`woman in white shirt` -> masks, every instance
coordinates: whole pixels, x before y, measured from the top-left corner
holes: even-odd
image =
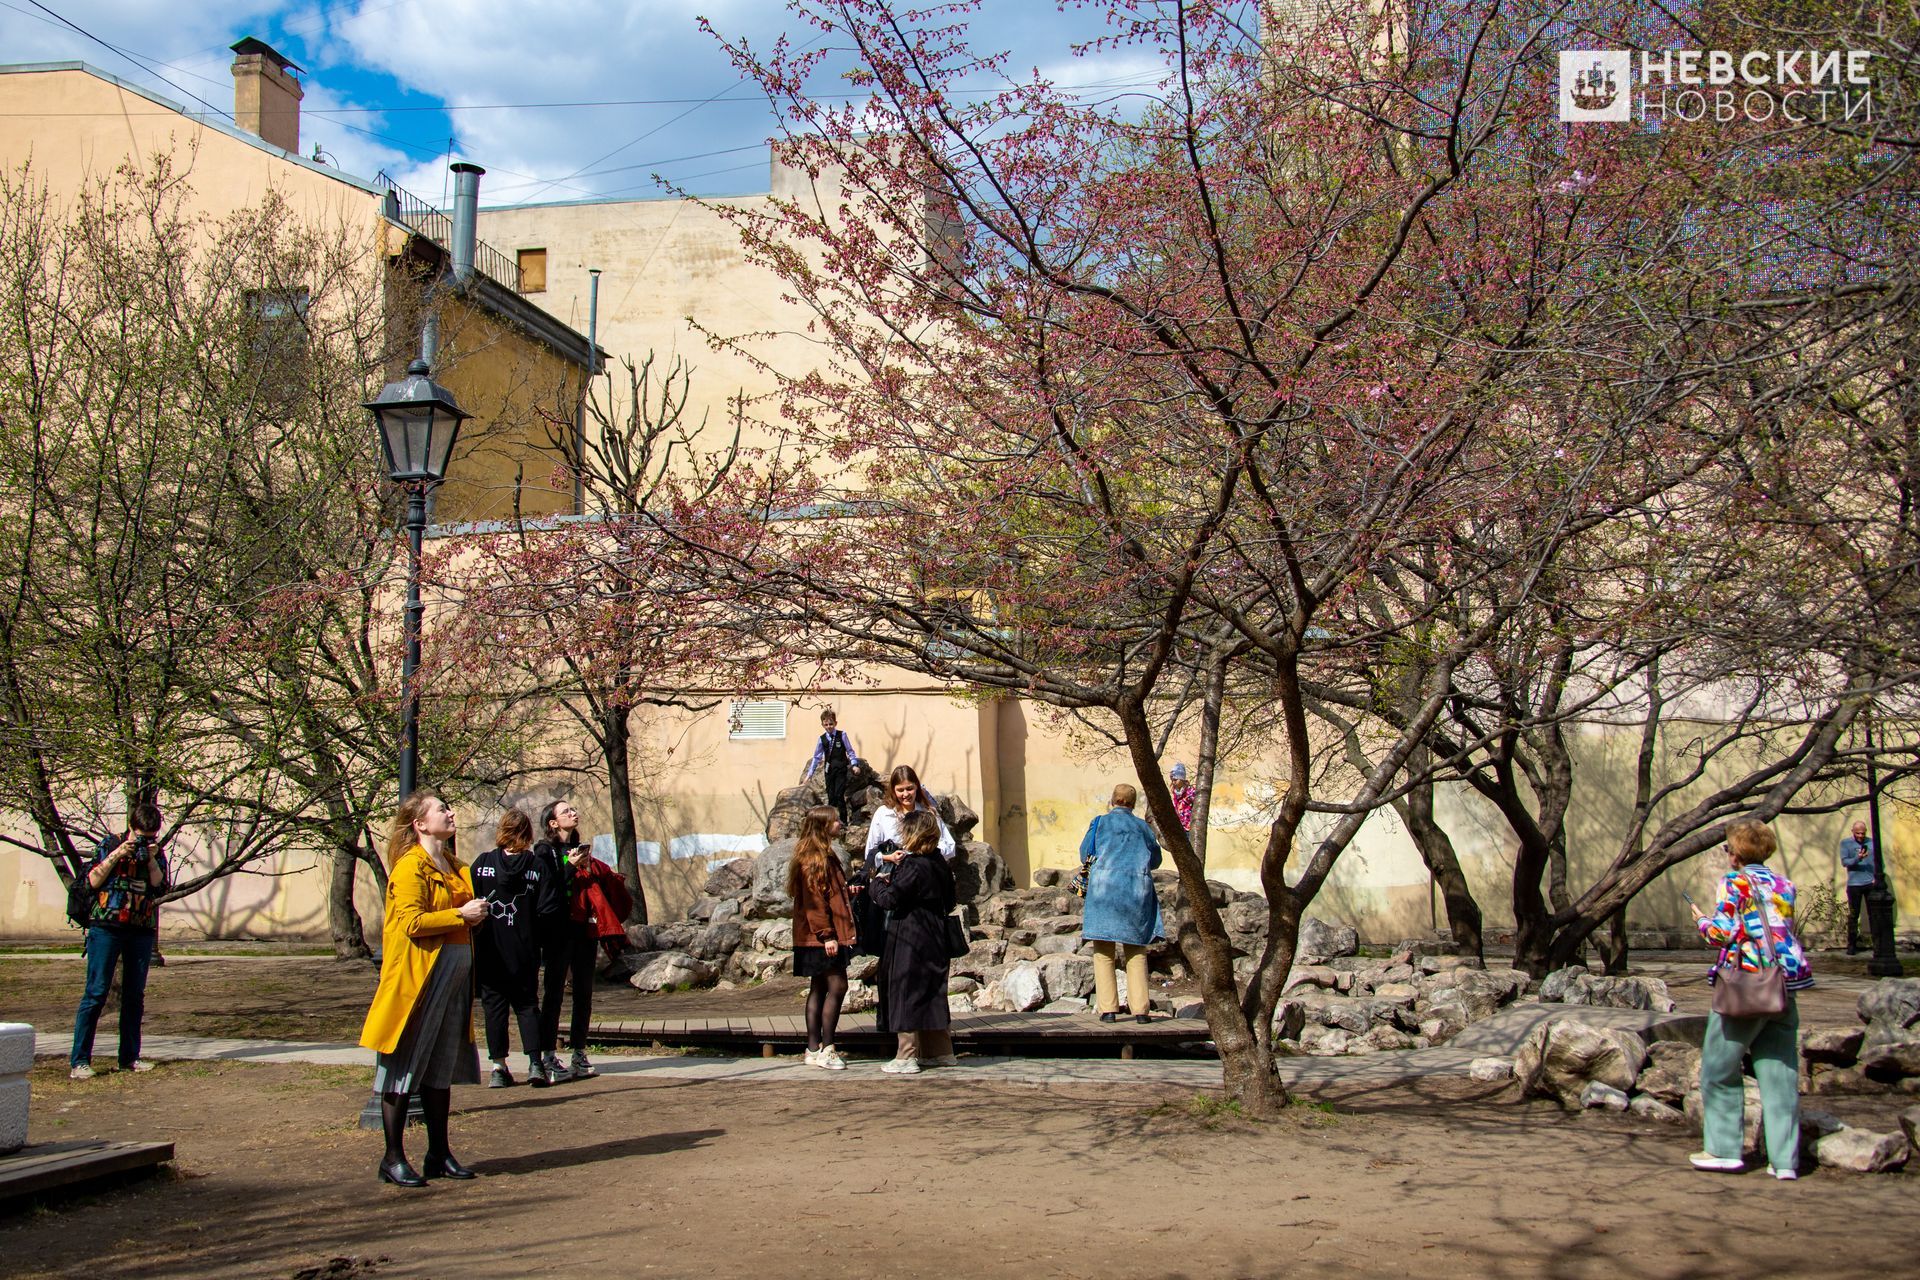
[[[923,809],[934,813],[939,832],[939,848],[942,857],[950,862],[956,857],[957,849],[953,836],[939,816],[932,797],[921,784],[913,767],[903,764],[895,767],[888,776],[886,787],[887,803],[876,810],[872,818],[866,841],[864,859],[870,875],[880,867],[876,851],[889,840],[897,849],[901,844],[901,820],[916,809]]]

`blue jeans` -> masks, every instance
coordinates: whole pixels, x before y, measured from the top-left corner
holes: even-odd
[[[156,937],[152,932],[120,930],[105,926],[89,927],[85,938],[86,986],[76,1014],[70,1062],[71,1067],[90,1064],[97,1024],[102,1014],[116,964],[123,964],[119,1029],[119,1064],[125,1069],[139,1058],[145,987]]]

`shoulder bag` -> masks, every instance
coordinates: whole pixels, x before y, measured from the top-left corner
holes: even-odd
[[[1096,853],[1081,862],[1078,869],[1069,882],[1069,889],[1077,897],[1084,899],[1088,891],[1088,877],[1093,862],[1097,857],[1098,837],[1095,835]],[[1106,814],[1095,820],[1095,831],[1104,822]]]
[[[1723,961],[1713,987],[1712,1009],[1723,1017],[1768,1018],[1785,1014],[1787,997],[1784,969],[1778,961],[1773,942],[1767,893],[1749,875],[1746,888],[1760,914],[1763,959],[1758,972],[1748,972],[1740,965],[1740,943],[1745,937],[1744,912],[1741,917],[1741,935],[1728,948],[1732,963]]]

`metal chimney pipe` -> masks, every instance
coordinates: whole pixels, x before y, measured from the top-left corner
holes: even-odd
[[[467,162],[459,162],[450,166],[455,178],[452,218],[452,243],[450,247],[452,271],[456,284],[463,287],[469,283],[475,271],[477,228],[477,204],[480,177],[486,172],[483,167]]]

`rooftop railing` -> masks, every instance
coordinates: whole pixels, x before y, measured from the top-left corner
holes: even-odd
[[[385,216],[451,251],[452,219],[449,213],[438,210],[398,185],[385,171],[375,177],[375,183],[385,188],[383,212]],[[475,246],[475,270],[517,293],[521,291],[520,271],[516,259],[481,240]]]

